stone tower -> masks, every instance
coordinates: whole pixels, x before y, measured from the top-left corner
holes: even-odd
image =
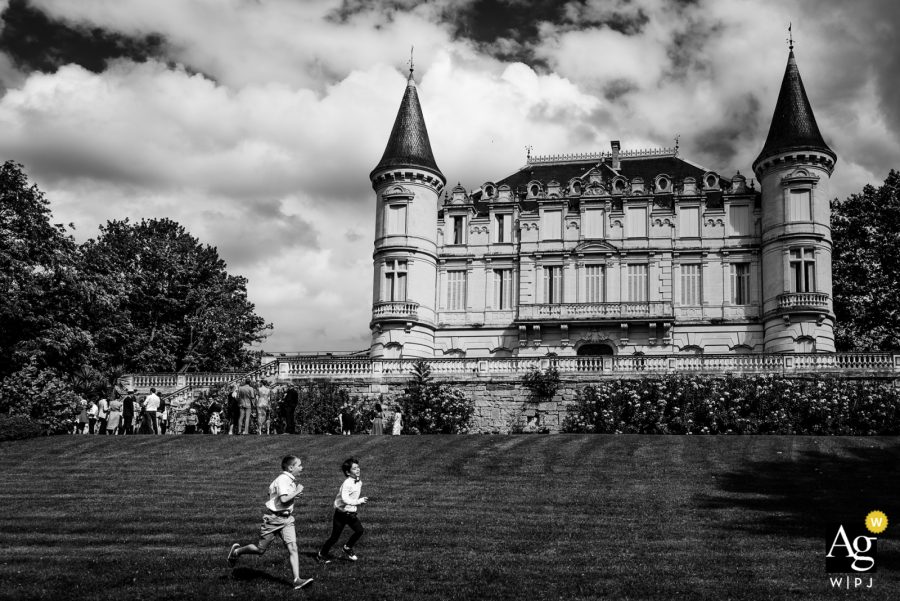
[[[403,98],[382,158],[369,177],[376,195],[376,219],[373,266],[373,309],[370,327],[372,332],[371,358],[434,357],[436,318],[437,245],[436,228],[439,196],[446,182],[434,159],[411,68]]]
[[[764,352],[834,352],[831,263],[832,245],[830,230],[830,179],[837,157],[822,138],[802,82],[792,46],[767,139],[761,152],[753,164],[753,169],[761,185],[762,209],[761,221],[762,289],[764,332]]]

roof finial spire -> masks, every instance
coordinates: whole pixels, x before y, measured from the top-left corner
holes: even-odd
[[[408,62],[409,66],[410,79],[413,76],[414,66],[413,56],[414,46],[411,46],[410,54],[410,58]]]
[[[788,33],[789,31],[789,37],[787,41],[788,41],[789,45],[789,50],[793,50],[794,45],[792,35],[792,24],[793,23],[789,22]]]
[[[676,156],[678,156],[679,147],[680,139],[680,133],[677,133],[674,138],[675,143],[674,154]]]

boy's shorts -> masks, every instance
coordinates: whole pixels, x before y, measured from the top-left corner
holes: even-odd
[[[280,536],[285,544],[296,543],[295,521],[293,515],[285,517],[269,514],[263,515],[263,522],[260,528],[259,541],[256,546],[262,551],[266,549],[275,537],[276,535]]]

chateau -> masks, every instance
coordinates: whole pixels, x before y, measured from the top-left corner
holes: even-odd
[[[609,152],[529,158],[516,173],[468,191],[460,185],[446,190],[446,179],[434,159],[412,70],[383,157],[369,176],[376,194],[371,357],[511,357],[834,352],[831,268],[830,179],[837,158],[821,136],[791,48],[767,139],[752,168],[759,187],[739,172],[732,175],[710,171],[681,156],[678,149],[631,151],[612,140]]]

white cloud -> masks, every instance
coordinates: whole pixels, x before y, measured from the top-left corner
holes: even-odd
[[[786,24],[792,15],[805,14],[796,31],[799,66],[824,136],[840,156],[832,191],[841,197],[884,179],[888,168],[900,166],[900,149],[884,84],[889,62],[865,41],[870,30],[880,44],[889,44],[892,28],[880,23],[868,28],[874,9],[867,4],[857,12],[829,2],[829,11],[810,11],[808,1],[707,0],[692,4],[646,0],[589,3],[586,8],[567,7],[571,16],[593,26],[540,24],[540,39],[524,42],[549,69],[485,56],[475,42],[452,38],[453,27],[437,17],[455,6],[441,1],[388,15],[370,9],[340,20],[326,18],[340,3],[230,0],[151,3],[140,0],[33,0],[51,14],[133,35],[163,34],[175,68],[157,59],[138,64],[121,59],[98,75],[71,64],[52,74],[22,74],[0,53],[0,79],[8,88],[0,99],[0,154],[24,163],[30,176],[49,194],[57,221],[77,223],[80,240],[94,235],[106,219],[169,217],[178,221],[202,241],[217,246],[232,272],[247,276],[250,299],[276,329],[266,347],[281,350],[361,349],[367,345],[372,289],[371,264],[374,198],[367,176],[382,154],[406,83],[403,62],[414,43],[419,94],[436,159],[452,187],[458,180],[470,188],[509,175],[524,162],[526,144],[539,155],[607,149],[610,139],[621,139],[625,148],[672,144],[672,136],[681,133],[682,155],[728,175],[739,169],[746,175],[765,138],[786,61]],[[615,18],[635,22],[627,36],[597,22]]]

